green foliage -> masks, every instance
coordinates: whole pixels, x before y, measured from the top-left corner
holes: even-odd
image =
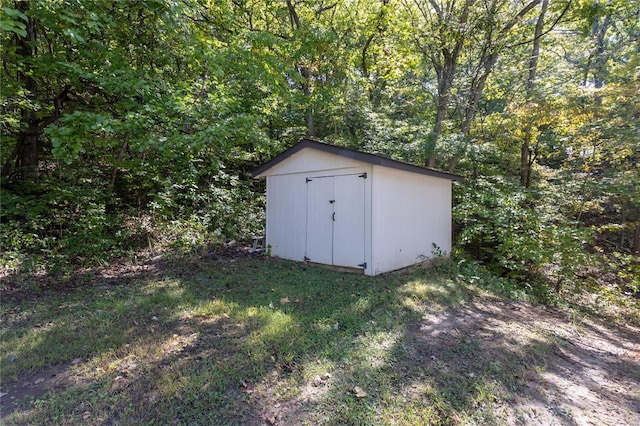
[[[614,252],[605,257],[606,269],[612,270],[623,284],[622,289],[624,293],[631,294],[640,292],[640,259],[636,256],[618,252]],[[617,284],[612,287],[619,287]]]
[[[3,5],[0,20],[3,73],[0,89],[0,158],[2,165],[2,264],[15,268],[54,270],[105,261],[148,247],[178,247],[187,250],[263,233],[264,185],[250,180],[250,170],[308,134],[330,142],[418,164],[433,160],[436,166],[464,175],[468,182],[456,191],[456,224],[460,245],[476,260],[526,288],[541,282],[560,289],[576,281],[577,270],[589,264],[587,251],[614,265],[622,280],[633,282],[636,268],[633,235],[640,223],[640,176],[637,132],[640,125],[636,11],[628,1],[582,1],[566,10],[567,2],[551,2],[546,16],[534,88],[526,88],[535,22],[540,13],[540,3],[478,2],[406,2],[264,2],[212,1],[168,2],[35,0]],[[531,190],[523,191],[515,181],[523,167],[521,148],[526,141],[530,148]]]
[[[133,223],[121,224],[124,216],[108,214],[106,208],[107,199],[102,196],[100,187],[88,179],[84,179],[77,185],[69,186],[66,182],[49,180],[48,185],[29,190],[28,196],[19,195],[18,191],[2,188],[1,193],[3,206],[0,233],[3,243],[3,252],[0,261],[3,267],[14,269],[22,268],[27,270],[38,271],[44,268],[53,273],[68,272],[74,266],[85,266],[126,254],[131,250],[137,250],[146,240],[146,231]]]
[[[562,213],[562,189],[551,185],[544,190],[528,191],[522,189],[518,183],[507,179],[495,178],[480,178],[459,189],[458,203],[454,209],[454,217],[461,227],[458,237],[458,242],[478,258],[486,261],[489,266],[498,272],[502,271],[525,286],[530,286],[532,282],[545,276],[554,282],[556,290],[560,290],[564,282],[571,282],[580,268],[588,265],[588,256],[584,249],[589,233],[575,223],[567,220]]]
[[[165,180],[165,186],[150,203],[151,214],[161,217],[160,223],[167,223],[169,232],[168,239],[185,248],[221,243],[232,239],[249,240],[256,235],[262,235],[264,231],[264,197],[257,197],[251,184],[234,176],[230,176],[221,170],[218,174],[210,178],[208,186],[197,185],[193,182],[184,181],[180,184],[173,184]]]
[[[2,14],[0,20],[0,30],[14,33],[25,38],[26,34],[26,28],[25,21],[29,20],[26,15],[19,10],[14,9],[6,7],[2,7]]]

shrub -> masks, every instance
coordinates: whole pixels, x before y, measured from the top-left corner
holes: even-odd
[[[472,181],[461,188],[454,211],[454,219],[460,229],[457,242],[477,259],[483,261],[490,268],[525,285],[530,285],[532,280],[547,279],[559,292],[565,283],[572,281],[579,268],[589,262],[589,255],[583,248],[590,231],[567,219],[562,213],[562,197],[561,188],[551,186],[534,190],[525,190],[516,182],[507,178],[495,176],[490,178],[480,178]]]

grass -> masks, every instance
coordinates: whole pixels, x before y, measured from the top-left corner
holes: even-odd
[[[128,272],[113,279],[90,274],[72,279],[83,283],[77,287],[60,291],[48,290],[34,297],[4,298],[1,308],[0,366],[3,386],[34,379],[54,368],[53,391],[43,393],[34,400],[23,400],[19,409],[3,419],[5,424],[276,424],[411,424],[500,423],[499,413],[492,407],[497,400],[506,400],[527,381],[512,374],[525,362],[535,367],[546,348],[543,342],[532,342],[529,350],[506,351],[501,358],[482,358],[482,343],[474,336],[457,335],[429,346],[419,339],[417,330],[424,317],[454,307],[464,307],[481,290],[444,268],[428,271],[417,269],[373,278],[306,267],[300,264],[261,258],[215,261],[184,257]]]

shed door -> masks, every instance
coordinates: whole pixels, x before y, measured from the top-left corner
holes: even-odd
[[[335,216],[333,236],[333,264],[341,266],[358,267],[364,264],[364,226],[365,208],[364,197],[365,179],[359,175],[335,176],[334,187],[334,195],[335,199],[334,208]]]
[[[355,174],[314,178],[307,179],[307,208],[307,258],[313,262],[356,268],[364,266],[364,242],[365,232],[364,228],[365,206],[364,198],[365,180],[364,175]]]
[[[306,256],[309,260],[318,263],[329,264],[333,264],[333,203],[334,181],[333,177],[325,177],[321,178],[312,178],[307,180],[307,233]]]

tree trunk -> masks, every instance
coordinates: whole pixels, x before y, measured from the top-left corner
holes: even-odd
[[[427,47],[418,42],[419,48],[436,71],[437,81],[437,93],[436,114],[432,134],[432,152],[429,152],[425,164],[429,167],[435,167],[436,161],[436,148],[438,140],[441,136],[443,124],[446,118],[450,94],[457,69],[459,57],[466,39],[460,36],[452,44]],[[441,39],[445,39],[446,28],[441,27],[446,22],[455,21],[456,28],[462,28],[466,27],[470,9],[475,0],[465,0],[464,6],[458,15],[454,15],[454,10],[440,4],[435,0],[428,0],[436,14],[433,16],[421,9],[425,21],[430,22],[436,28],[440,27],[443,33],[439,34]],[[429,41],[426,46],[433,42]]]
[[[622,200],[621,205],[621,216],[620,237],[620,246],[623,250],[624,249],[625,237],[625,229],[626,213],[624,200]]]
[[[306,118],[306,135],[307,137],[311,137],[315,136],[315,134],[313,122],[313,111],[311,107],[309,107],[307,111]]]
[[[427,166],[433,168],[436,162],[436,145],[442,134],[443,123],[446,118],[451,89],[456,71],[459,51],[460,46],[456,46],[453,53],[443,49],[442,53],[443,63],[437,63],[433,58],[432,63],[436,69],[438,84],[437,89],[437,93],[436,115],[433,128],[433,152],[429,153],[427,161]]]
[[[435,167],[436,159],[436,144],[442,133],[442,126],[445,119],[447,110],[449,96],[448,87],[441,92],[439,88],[439,90],[436,114],[433,130],[433,152],[430,152],[427,161],[427,166],[431,168]]]
[[[525,86],[526,90],[527,104],[531,105],[534,94],[535,82],[537,71],[537,67],[540,49],[540,40],[543,29],[545,16],[548,8],[549,0],[543,0],[541,6],[541,10],[537,20],[535,30],[531,55],[529,59],[528,76]],[[530,187],[532,159],[533,154],[531,146],[532,139],[533,124],[529,118],[524,129],[524,138],[521,147],[520,160],[521,164],[520,171],[520,181],[522,186],[526,188]]]
[[[604,69],[606,64],[607,58],[605,51],[605,35],[610,25],[610,15],[606,15],[601,26],[598,25],[598,20],[594,25],[593,35],[596,37],[596,53],[595,51],[596,58],[593,71],[594,87],[597,89],[604,87]],[[597,106],[600,106],[602,102],[602,96],[598,93],[595,100]]]
[[[311,100],[312,73],[308,65],[301,65],[298,67],[300,74],[304,80],[302,86],[302,91],[304,96],[307,100],[308,105],[305,113],[306,135],[307,137],[311,137],[315,135],[313,120],[313,109],[311,105],[310,106]],[[286,3],[289,15],[290,23],[293,30],[299,30],[301,27],[301,22],[294,5],[290,0],[286,0]]]
[[[369,99],[375,111],[380,105],[382,100],[382,93],[386,84],[383,76],[377,74],[374,76],[375,80],[372,84],[370,80],[372,76],[369,70],[367,58],[370,47],[377,35],[382,36],[387,29],[385,18],[387,11],[386,7],[388,6],[390,0],[381,0],[380,5],[380,10],[377,15],[377,18],[374,22],[374,27],[371,33],[366,39],[361,51],[361,67],[363,76],[366,81],[369,82],[367,90],[368,90]]]
[[[303,94],[309,104],[306,111],[306,136],[310,137],[314,137],[313,113],[313,109],[310,104],[311,100],[311,73],[308,67],[302,66],[299,71],[304,79],[302,90],[303,88]]]
[[[39,127],[39,122],[32,108],[26,107],[21,111],[21,124],[14,149],[3,166],[2,177],[9,177],[13,172],[18,179],[36,179],[37,175],[40,148]],[[17,73],[17,78],[25,90],[27,98],[34,103],[37,97],[37,84],[32,75],[30,64],[33,57],[37,55],[37,24],[34,19],[30,18],[26,21],[25,36],[16,35],[16,53],[23,58],[24,68]],[[17,2],[15,7],[23,13],[28,12],[30,2],[24,1]]]
[[[525,136],[524,141],[521,146],[520,161],[521,162],[520,169],[520,181],[521,185],[525,188],[529,188],[530,184],[531,169],[530,164],[530,160],[532,156],[530,145],[530,140],[531,126],[528,122],[525,128]]]
[[[16,161],[16,171],[23,179],[32,178],[37,178],[40,144],[39,133],[37,128],[29,127],[28,129],[21,131],[18,139],[19,147],[20,147]],[[29,123],[33,123],[32,119]]]

